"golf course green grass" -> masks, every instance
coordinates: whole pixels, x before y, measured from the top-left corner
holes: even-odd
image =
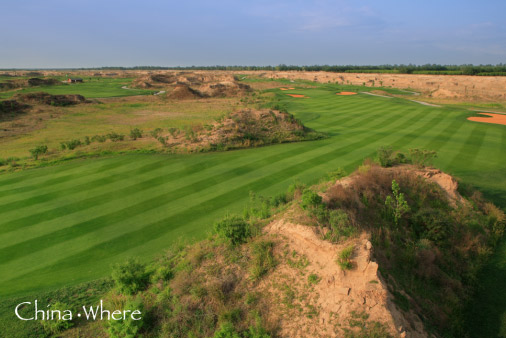
[[[8,99],[17,94],[22,94],[36,92],[46,92],[53,95],[79,94],[89,99],[94,98],[119,97],[138,95],[149,95],[154,93],[156,91],[137,89],[125,89],[121,87],[130,85],[133,79],[129,78],[109,78],[85,77],[83,83],[71,83],[73,84],[64,83],[57,85],[41,86],[31,87],[0,92],[0,99]],[[66,80],[63,78],[59,78],[59,80]]]
[[[86,281],[108,275],[112,264],[133,255],[148,260],[179,239],[201,238],[211,229],[213,221],[229,212],[240,212],[247,202],[250,190],[266,197],[282,192],[293,182],[315,183],[328,172],[340,167],[350,172],[367,157],[374,157],[377,149],[383,145],[406,151],[410,148],[424,148],[438,151],[436,166],[475,186],[502,208],[506,207],[506,126],[466,121],[473,113],[462,109],[425,106],[405,99],[380,97],[361,94],[350,96],[334,95],[343,88],[329,85],[317,88],[286,91],[275,90],[282,104],[308,127],[328,133],[329,137],[318,141],[286,144],[236,151],[186,155],[165,155],[145,154],[117,156],[107,158],[79,160],[55,166],[0,175],[0,298],[17,296]],[[308,98],[292,98],[285,94],[305,94]]]

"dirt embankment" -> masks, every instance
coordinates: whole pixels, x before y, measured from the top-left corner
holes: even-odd
[[[184,99],[204,97],[231,97],[243,95],[251,91],[250,86],[240,83],[231,75],[227,73],[201,72],[163,72],[165,73],[145,74],[140,76],[132,83],[133,87],[142,88],[162,88],[167,89],[169,98],[178,99]]]
[[[339,244],[334,244],[324,240],[315,232],[315,228],[280,220],[271,223],[264,230],[267,236],[271,236],[277,242],[275,254],[279,263],[274,271],[261,282],[258,289],[269,294],[272,300],[270,314],[279,321],[281,337],[324,337],[343,336],[347,332],[352,332],[364,327],[377,325],[393,336],[408,337],[427,337],[420,319],[413,312],[401,313],[393,303],[393,297],[378,272],[378,264],[372,260],[372,245],[365,233],[358,238]],[[340,268],[336,259],[339,252],[353,245],[353,269],[345,271]],[[288,287],[295,300],[291,306],[287,306],[286,294]],[[312,285],[309,279],[312,274],[320,279]],[[293,264],[294,261],[305,262],[302,264]]]
[[[263,77],[277,79],[285,78],[293,80],[300,79],[313,81],[322,83],[335,82],[342,84],[363,85],[370,87],[390,87],[404,89],[413,89],[420,92],[425,96],[443,99],[450,99],[492,101],[506,101],[506,77],[480,76],[458,76],[436,75],[382,74],[328,73],[330,72],[267,72],[238,72],[242,74],[249,74],[255,76],[262,74]]]
[[[63,95],[53,95],[48,93],[42,92],[37,92],[35,93],[18,94],[14,96],[15,100],[22,102],[34,104],[40,104],[58,106],[63,106],[74,105],[87,102],[84,96],[75,94]]]
[[[0,84],[0,90],[8,90],[18,88],[30,87],[41,86],[55,85],[60,84],[60,81],[51,78],[47,79],[35,78],[31,78],[29,79],[19,79],[9,80]]]
[[[202,125],[194,126],[185,130],[169,130],[168,134],[160,135],[166,146],[176,151],[192,151],[223,150],[261,146],[276,143],[294,142],[299,141],[322,138],[324,136],[305,127],[290,114],[283,112],[272,110],[250,110],[246,109],[232,113],[220,120],[215,122],[211,125],[200,126]]]

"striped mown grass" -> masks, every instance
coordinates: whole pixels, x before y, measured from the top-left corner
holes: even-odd
[[[429,107],[402,99],[391,99],[367,95],[335,96],[336,87],[326,86],[314,89],[291,90],[290,93],[307,95],[308,99],[291,98],[279,90],[279,98],[288,110],[310,127],[329,134],[329,138],[317,141],[286,144],[236,151],[188,155],[128,155],[97,159],[78,160],[60,165],[0,176],[0,297],[13,296],[88,280],[107,275],[111,264],[134,255],[148,259],[179,239],[202,238],[214,220],[228,212],[239,212],[245,204],[251,190],[261,195],[272,195],[283,191],[295,180],[313,184],[329,171],[342,167],[350,171],[368,157],[374,157],[377,147],[384,146],[406,151],[410,148],[425,148],[439,151],[436,165],[477,186],[502,207],[506,207],[506,127],[467,121],[466,117],[473,113],[461,109]]]

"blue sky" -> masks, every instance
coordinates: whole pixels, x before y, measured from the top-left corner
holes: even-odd
[[[218,0],[212,1],[110,0],[0,0],[0,68],[21,67],[78,67],[156,65],[161,66],[219,65],[336,64],[422,64],[429,63],[452,64],[489,64],[506,63],[506,0],[469,1],[465,0],[358,0],[310,1]]]

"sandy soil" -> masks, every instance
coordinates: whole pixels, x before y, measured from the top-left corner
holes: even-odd
[[[487,117],[469,117],[468,120],[478,122],[491,123],[495,124],[506,125],[506,115],[501,114],[487,113],[479,113],[480,115],[489,116]]]
[[[336,93],[336,95],[340,95],[345,96],[354,95],[358,94],[355,92],[338,92],[340,93]]]
[[[300,94],[286,94],[286,95],[296,98],[307,98],[307,96]]]
[[[259,289],[270,294],[278,306],[271,309],[272,315],[280,323],[281,337],[328,337],[343,336],[347,330],[356,331],[360,325],[369,325],[373,322],[381,322],[394,337],[427,337],[422,324],[416,316],[407,319],[396,308],[389,293],[378,272],[378,264],[370,260],[372,246],[365,233],[357,238],[338,245],[322,240],[315,227],[310,227],[281,220],[277,220],[268,225],[264,231],[278,243],[275,254],[279,261],[275,271],[259,284]],[[343,272],[336,260],[340,251],[351,245],[355,246],[352,258],[354,268]],[[308,275],[316,275],[321,279],[316,284],[308,283]],[[287,292],[293,295],[293,299],[287,300]],[[364,322],[354,327],[353,321]]]

